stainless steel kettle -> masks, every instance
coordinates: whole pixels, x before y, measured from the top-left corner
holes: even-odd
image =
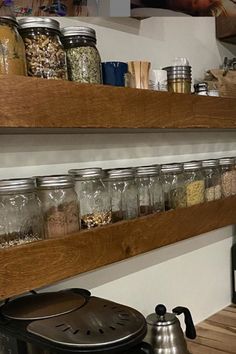
[[[186,337],[190,339],[196,339],[196,332],[190,311],[184,307],[177,307],[171,311],[174,313],[167,313],[166,307],[163,305],[158,305],[155,309],[155,313],[151,314],[146,318],[148,330],[144,341],[152,345],[155,354],[190,354],[187,348],[187,344],[179,321],[176,315],[184,314],[185,318],[186,330]]]

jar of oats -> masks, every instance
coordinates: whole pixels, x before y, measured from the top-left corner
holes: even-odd
[[[235,171],[235,159],[231,157],[225,157],[227,158],[223,158],[219,159],[219,161],[221,177],[222,193],[223,197],[228,197],[234,195],[236,191],[236,187],[235,182],[236,184]]]
[[[67,79],[66,55],[60,39],[60,31],[59,22],[53,19],[36,17],[27,17],[19,20],[20,29],[20,33],[24,41],[25,45],[27,63],[28,75],[30,76],[51,79]]]
[[[202,163],[199,161],[192,161],[184,163],[184,174],[186,190],[186,201],[187,207],[203,203],[205,200],[205,186],[204,177],[202,169]]]
[[[205,182],[205,201],[208,201],[207,202],[216,200],[221,199],[222,194],[221,187],[221,176],[219,166],[219,161],[214,159],[207,159],[209,160],[204,160],[202,161],[202,165]]]
[[[96,47],[96,32],[92,28],[79,26],[81,27],[69,27],[62,29],[62,41],[66,50],[68,70],[68,74],[69,80],[83,83],[102,84],[101,64],[101,60],[100,55]]]

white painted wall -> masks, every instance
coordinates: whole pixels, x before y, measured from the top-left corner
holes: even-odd
[[[232,243],[233,227],[230,226],[219,230],[124,261],[78,277],[55,286],[57,289],[69,286],[88,287],[93,294],[105,297],[133,306],[142,311],[145,315],[153,311],[155,305],[162,301],[171,309],[177,305],[190,306],[196,323],[230,303],[230,247]],[[176,132],[128,134],[62,135],[18,135],[0,136],[0,178],[55,173],[64,173],[71,167],[99,166],[106,167],[142,165],[146,163],[158,163],[229,155],[236,156],[236,132]],[[145,20],[140,27],[140,35],[131,34],[94,25],[98,34],[98,44],[103,60],[113,60],[150,59],[154,68],[168,64],[174,56],[187,56],[193,66],[196,77],[200,77],[205,69],[218,66],[224,55],[231,55],[230,51],[215,41],[213,19],[186,18],[178,19],[174,18]],[[63,25],[79,24],[77,20],[64,19],[60,19]]]

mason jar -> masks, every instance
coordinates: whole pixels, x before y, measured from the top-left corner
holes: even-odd
[[[79,205],[74,187],[74,181],[72,177],[68,175],[58,175],[54,176],[44,176],[36,177],[37,191],[39,198],[42,204],[46,236],[47,239],[63,237],[69,234],[79,231],[80,227],[79,220]]]
[[[62,41],[66,50],[67,59],[68,73],[69,80],[78,82],[83,83],[100,84],[102,83],[102,79],[101,58],[96,46],[96,33],[94,29],[87,27],[83,27],[79,26],[77,27],[67,27],[62,30]]]
[[[136,180],[138,191],[138,196],[139,216],[143,216],[154,213],[164,211],[164,197],[162,185],[159,174],[159,166],[145,166],[143,167],[138,167],[136,170]]]
[[[25,52],[25,48],[24,43],[18,31],[19,27],[18,23],[17,23],[13,17],[3,16],[0,19],[0,74],[17,75],[21,75],[26,76],[27,74]]]
[[[184,163],[184,173],[186,192],[186,199],[187,207],[188,207],[199,204],[204,203],[205,199],[205,184],[204,177],[202,169],[202,165],[201,161],[192,161]]]
[[[59,22],[53,19],[36,17],[26,17],[19,20],[20,29],[20,33],[24,41],[25,45],[27,63],[28,75],[30,76],[51,79],[67,79],[66,55],[60,39],[60,31]]]
[[[0,248],[20,245],[40,240],[44,238],[43,217],[40,202],[36,195],[35,186],[35,181],[30,178],[18,179],[0,180]]]
[[[89,168],[87,169],[75,169],[69,170],[69,174],[72,175],[75,181],[75,187],[80,205],[81,223],[81,229],[89,229],[106,225],[111,222],[111,203],[109,194],[108,190],[104,184],[103,179],[103,172],[101,168]]]
[[[116,169],[108,171],[109,178],[108,181],[111,200],[112,206],[112,222],[117,222],[123,220],[133,219],[138,217],[139,213],[138,202],[138,190],[137,185],[135,179],[135,173],[134,169]]]
[[[219,161],[221,177],[222,195],[224,197],[228,197],[234,195],[236,187],[235,186],[235,182],[236,178],[235,177],[234,158],[232,157],[226,157],[224,158],[220,158]]]
[[[205,201],[208,201],[207,202],[216,200],[221,199],[222,194],[221,187],[221,178],[219,166],[219,161],[214,159],[209,159],[207,160],[203,160],[202,163],[203,172],[205,183]]]
[[[161,176],[163,185],[165,205],[165,210],[167,211],[173,209],[186,207],[186,192],[185,183],[182,164],[178,163],[174,164],[166,164],[162,165],[161,170]]]

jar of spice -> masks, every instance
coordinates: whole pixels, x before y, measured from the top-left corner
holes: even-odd
[[[219,167],[219,160],[210,159],[202,161],[202,165],[205,182],[205,201],[208,201],[207,202],[216,200],[221,199],[222,194],[221,189],[221,177]]]
[[[27,17],[19,20],[20,28],[20,32],[25,44],[27,64],[28,71],[28,75],[31,76],[49,79],[67,79],[66,55],[60,39],[60,31],[59,22],[53,19],[36,17]]]
[[[57,176],[49,176],[37,177],[36,179],[38,195],[42,204],[46,235],[47,238],[52,238],[63,237],[79,230],[79,205],[74,187],[74,181],[72,177],[68,175],[61,175]]]
[[[162,185],[159,174],[159,166],[145,166],[143,167],[138,167],[136,170],[136,181],[138,189],[139,216],[143,216],[157,212],[164,211],[164,197]]]
[[[164,191],[165,207],[166,212],[171,209],[181,208],[186,207],[186,194],[185,183],[182,164],[178,163],[174,164],[168,164],[162,165],[161,170],[161,175],[163,186]]]
[[[205,200],[205,187],[204,176],[202,170],[202,165],[200,161],[190,161],[192,162],[188,162],[184,163],[184,174],[186,190],[186,197],[187,207],[203,203]]]
[[[24,244],[40,240],[44,238],[43,217],[40,202],[36,195],[34,179],[29,178],[25,178],[23,179],[18,179],[0,180],[0,248],[2,248]]]
[[[129,219],[137,218],[139,214],[138,201],[138,192],[137,185],[135,179],[135,173],[134,169],[116,169],[108,171],[109,178],[108,182],[112,205],[112,222],[116,222]]]
[[[235,191],[236,188],[235,183],[236,177],[235,179],[234,159],[235,158],[226,158],[228,157],[219,159],[220,171],[221,175],[221,179],[222,193],[223,197],[228,197],[233,195]]]
[[[62,30],[63,35],[62,40],[66,50],[69,80],[83,83],[102,84],[101,64],[101,60],[100,55],[96,47],[96,32],[92,28],[86,27],[67,27]]]
[[[91,169],[73,170],[69,170],[69,174],[72,175],[75,181],[75,189],[77,193],[80,205],[81,223],[81,229],[90,229],[96,227],[103,226],[111,222],[111,203],[109,193],[103,182],[103,172],[101,168],[89,168]]]
[[[25,51],[24,43],[18,31],[19,26],[18,25],[14,18],[5,16],[6,17],[0,17],[0,74],[17,75],[21,75],[26,76],[27,74],[26,64]]]

